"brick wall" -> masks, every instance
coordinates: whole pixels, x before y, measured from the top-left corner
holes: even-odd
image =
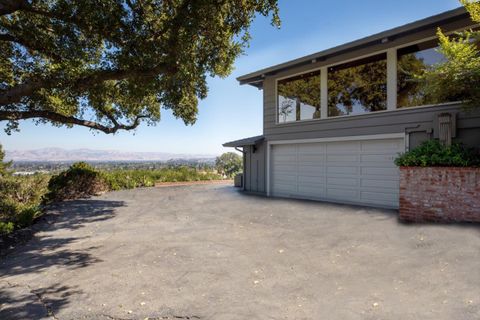
[[[480,168],[436,167],[429,167],[425,168],[417,167],[400,167],[400,206],[399,215],[401,220],[419,222],[423,221],[446,222],[461,221],[476,222],[480,222]]]

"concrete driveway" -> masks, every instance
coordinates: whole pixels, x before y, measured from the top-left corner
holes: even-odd
[[[480,319],[480,229],[478,225],[407,225],[398,223],[395,212],[304,201],[269,199],[241,194],[228,185],[200,186],[144,189],[109,193],[92,199],[65,203],[52,210],[34,239],[5,258],[0,264],[0,319],[255,319]]]

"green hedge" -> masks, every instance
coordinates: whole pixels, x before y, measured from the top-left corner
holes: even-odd
[[[222,179],[221,175],[211,172],[201,172],[194,168],[186,167],[179,167],[177,168],[169,168],[153,170],[139,170],[135,169],[127,170],[121,170],[103,171],[102,174],[110,190],[131,189],[141,187],[149,187],[154,186],[155,182],[173,182],[198,181]]]
[[[468,148],[461,144],[455,143],[450,146],[444,146],[437,140],[430,140],[423,143],[419,146],[401,155],[394,161],[397,166],[427,167],[434,166],[457,167],[475,167],[480,166],[480,154],[471,148]]]

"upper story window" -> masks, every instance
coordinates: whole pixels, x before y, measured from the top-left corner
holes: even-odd
[[[311,119],[320,119],[320,71],[314,71],[285,79],[279,80],[277,84],[277,93],[278,123],[283,123]]]
[[[381,54],[328,68],[328,116],[331,117],[335,116],[359,114],[387,109],[387,68],[386,53]]]
[[[397,52],[397,108],[426,105],[434,102],[424,90],[424,83],[415,76],[423,74],[426,70],[434,65],[445,61],[445,57],[438,51],[438,40],[433,40],[399,49]],[[451,101],[457,100],[453,96]]]

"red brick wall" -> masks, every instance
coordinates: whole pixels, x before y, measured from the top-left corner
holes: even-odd
[[[480,168],[436,167],[400,167],[400,206],[399,215],[401,220],[419,222],[424,221],[447,222],[457,221],[480,222]]]

